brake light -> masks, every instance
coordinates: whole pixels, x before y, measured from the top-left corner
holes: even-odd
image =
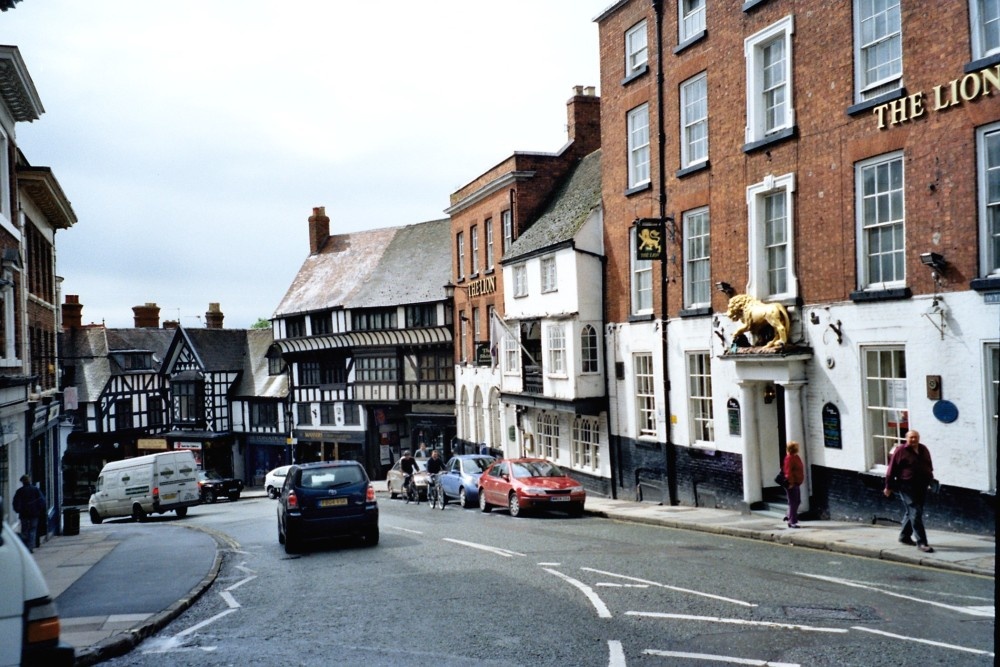
[[[374,487],[370,483],[367,488],[366,495],[366,502],[376,502],[376,495]]]
[[[286,500],[288,508],[293,509],[298,507],[297,497],[294,491],[289,491],[287,495]]]
[[[29,645],[50,642],[58,642],[60,633],[60,623],[55,603],[50,599],[45,599],[42,603],[28,608],[26,633],[26,640]]]
[[[153,487],[152,495],[153,495],[154,500],[158,499],[159,495],[159,491],[158,487]]]

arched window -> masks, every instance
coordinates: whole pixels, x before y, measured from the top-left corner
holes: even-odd
[[[461,393],[457,411],[457,421],[456,428],[459,438],[470,440],[470,435],[468,425],[468,398],[467,389],[463,387]]]
[[[589,324],[582,327],[580,344],[581,350],[581,373],[595,373],[599,372],[598,340],[596,330]]]

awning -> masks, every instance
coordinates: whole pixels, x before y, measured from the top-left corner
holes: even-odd
[[[416,346],[452,343],[452,330],[448,327],[434,327],[432,328],[383,330],[373,331],[363,331],[289,339],[282,339],[275,341],[283,354],[345,348],[370,347]]]

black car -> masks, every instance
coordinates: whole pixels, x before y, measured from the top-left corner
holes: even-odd
[[[242,480],[231,478],[224,478],[215,471],[199,471],[197,475],[201,500],[205,503],[213,503],[220,498],[228,498],[231,502],[239,499],[244,486]]]
[[[360,537],[367,546],[376,546],[379,540],[378,509],[374,487],[363,467],[355,461],[331,461],[294,465],[289,468],[278,502],[277,518],[279,543],[284,545],[287,553],[297,553],[304,541],[347,536]]]

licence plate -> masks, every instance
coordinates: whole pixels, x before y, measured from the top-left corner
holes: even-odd
[[[319,501],[319,507],[325,507],[340,506],[348,504],[348,499],[345,497],[341,498],[323,499]]]
[[[161,495],[161,500],[165,501],[174,500],[177,498],[177,493],[172,493],[168,494],[164,494],[162,497]]]
[[[567,502],[571,499],[570,498],[569,496],[553,496],[550,498],[551,502]]]

